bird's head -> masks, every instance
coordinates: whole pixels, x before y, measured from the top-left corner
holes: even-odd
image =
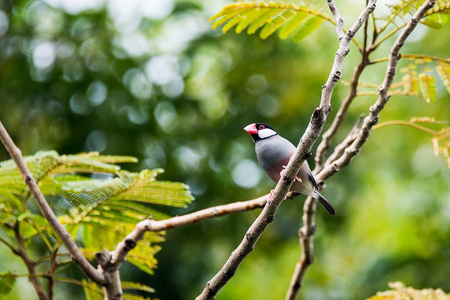
[[[248,125],[243,129],[246,131],[250,134],[254,142],[268,138],[272,136],[277,135],[276,131],[268,125],[263,123],[255,123]]]

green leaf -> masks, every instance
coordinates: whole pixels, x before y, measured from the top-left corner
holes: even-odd
[[[256,8],[256,9],[248,11],[243,18],[243,19],[238,25],[236,28],[236,33],[240,33],[244,30],[252,23],[263,14],[266,12],[262,9]]]
[[[271,20],[272,17],[280,13],[284,9],[266,9],[266,12],[255,19],[253,23],[248,27],[247,34],[253,34],[267,22]]]
[[[260,33],[260,38],[265,39],[273,33],[280,27],[283,25],[296,14],[294,12],[289,10],[285,10],[275,16],[269,21],[265,24]]]
[[[234,9],[231,9],[233,10],[227,12],[227,14],[224,14],[226,13],[220,15],[220,13],[215,15],[216,16],[211,17],[211,20],[216,20],[213,25],[212,27],[214,31],[218,26],[219,26],[225,23],[234,18],[234,17],[247,10],[246,8],[238,8]]]
[[[429,27],[436,29],[440,29],[445,25],[447,24],[449,20],[449,15],[447,14],[437,13],[435,14],[430,16],[422,21],[421,23]]]
[[[443,83],[446,88],[447,91],[450,95],[450,64],[444,63],[440,63],[436,68],[439,75]]]
[[[299,42],[300,42],[308,36],[318,28],[323,21],[324,20],[320,18],[315,16],[311,16],[313,17],[308,18],[302,23],[300,25],[297,29],[295,33],[293,35],[293,41],[298,43]]]
[[[7,273],[0,273],[0,295],[7,295],[12,289],[16,281],[16,277],[13,273],[9,272],[5,272]]]
[[[279,35],[280,39],[286,39],[293,32],[297,29],[300,24],[306,20],[309,16],[308,14],[301,12],[297,14],[292,18],[283,26],[279,32]]]
[[[427,103],[434,102],[436,98],[435,78],[433,76],[423,73],[422,72],[419,76],[419,85],[422,96],[423,96]]]
[[[123,281],[121,282],[122,286],[122,289],[125,290],[135,290],[142,291],[150,293],[154,293],[155,291],[154,289],[148,286],[144,285],[140,283]]]
[[[297,40],[300,41],[313,32],[321,23],[317,19],[330,21],[334,24],[334,21],[327,17],[323,11],[323,7],[314,1],[299,1],[294,4],[281,1],[272,2],[256,1],[247,0],[224,6],[220,12],[212,17],[213,29],[216,29],[219,25],[225,24],[222,30],[224,34],[236,26],[236,33],[240,33],[246,29],[248,34],[252,34],[261,28],[260,37],[265,39],[281,28],[284,33],[280,33],[280,37],[285,38],[295,31],[299,31]],[[306,16],[310,16],[314,18],[309,23],[303,24],[307,20]]]
[[[85,293],[86,299],[87,300],[102,300],[104,299],[104,295],[103,288],[98,287],[96,283],[85,281],[87,280],[83,280],[78,284],[82,286]]]

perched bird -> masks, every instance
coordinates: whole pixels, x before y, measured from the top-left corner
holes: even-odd
[[[256,155],[259,163],[272,180],[277,183],[284,174],[285,169],[291,157],[297,148],[290,142],[276,133],[276,131],[267,124],[259,123],[253,123],[244,128],[251,136],[255,144]],[[306,160],[301,167],[290,190],[296,192],[318,199],[330,214],[334,215],[335,211],[333,207],[318,191],[318,186]]]

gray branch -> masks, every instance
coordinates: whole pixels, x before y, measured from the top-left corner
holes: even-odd
[[[368,15],[374,10],[376,1],[370,1],[368,6],[355,24],[345,35],[341,34],[343,31],[343,23],[338,19],[337,32],[340,37],[339,48],[336,54],[332,69],[325,85],[323,86],[321,99],[319,107],[315,109],[308,126],[299,143],[296,151],[291,158],[289,163],[286,169],[285,176],[280,179],[274,190],[274,197],[273,201],[269,201],[261,213],[248,230],[238,247],[233,251],[225,264],[219,272],[207,283],[205,288],[201,294],[197,297],[197,300],[214,299],[219,290],[231,279],[242,262],[254,248],[259,238],[267,227],[273,220],[279,206],[290,188],[295,177],[306,158],[310,156],[311,149],[321,132],[331,109],[330,102],[332,93],[336,84],[341,76],[343,61],[349,50],[349,44],[353,36],[361,27]],[[341,19],[336,8],[332,13]],[[327,1],[333,7],[332,0]]]
[[[365,118],[362,128],[358,130],[354,128],[332,156],[334,158],[328,160],[323,170],[316,176],[316,180],[320,183],[324,182],[344,167],[350,164],[352,158],[357,155],[369,136],[372,128],[378,121],[379,115],[389,100],[389,90],[393,82],[396,70],[397,64],[400,58],[399,52],[405,41],[415,28],[426,12],[433,7],[435,0],[427,0],[418,10],[414,15],[396,41],[391,49],[385,78],[379,88],[379,97],[375,104],[370,108],[370,115]],[[295,269],[286,299],[292,300],[297,299],[298,292],[301,287],[306,270],[313,261],[313,237],[315,229],[315,201],[306,201],[304,206],[303,225],[299,232],[300,239],[302,246],[302,256]],[[342,155],[338,159],[334,160],[338,155]],[[345,151],[341,151],[345,146]]]
[[[379,96],[375,104],[370,107],[370,113],[364,120],[363,125],[355,141],[347,148],[339,159],[335,160],[333,164],[326,166],[319,174],[317,180],[320,181],[325,181],[339,170],[349,165],[351,161],[360,151],[360,150],[370,135],[372,128],[378,121],[380,113],[390,99],[389,90],[393,82],[396,72],[397,64],[401,57],[400,50],[409,36],[416,27],[420,20],[428,10],[434,6],[436,0],[426,0],[419,8],[396,40],[391,49],[387,68],[384,79],[378,90]]]
[[[35,181],[28,167],[27,166],[20,150],[14,143],[0,120],[0,138],[5,147],[12,158],[15,162],[27,185],[31,193],[36,200],[38,206],[42,214],[63,242],[75,263],[83,270],[88,277],[97,283],[104,285],[107,283],[107,280],[101,271],[94,268],[86,258],[82,254],[70,235],[60,223],[51,209]]]

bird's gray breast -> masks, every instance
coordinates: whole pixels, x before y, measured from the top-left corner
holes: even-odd
[[[258,161],[263,168],[272,180],[276,182],[280,179],[280,173],[284,165],[288,163],[290,158],[296,149],[294,145],[290,142],[279,135],[276,135],[269,138],[258,141],[255,145],[255,149]]]

